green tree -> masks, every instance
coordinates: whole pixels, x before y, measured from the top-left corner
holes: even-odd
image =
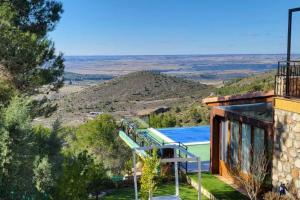
[[[158,128],[175,127],[176,125],[176,116],[171,113],[166,113],[162,114],[151,114],[149,118],[149,124],[151,127]]]
[[[31,122],[29,113],[28,102],[22,98],[15,97],[4,111],[3,120],[3,126],[0,137],[4,137],[1,141],[0,147],[3,152],[0,159],[2,162],[1,174],[0,198],[9,199],[11,192],[15,192],[15,198],[20,199],[25,195],[32,195],[35,189],[34,184],[28,180],[32,180],[33,174],[32,167],[33,169],[33,163],[35,158],[32,152],[34,152],[34,146],[32,138]]]
[[[176,117],[170,113],[166,114],[163,114],[162,121],[161,123],[162,127],[175,127],[176,125]]]
[[[10,74],[12,78],[12,81],[19,90],[31,90],[38,86],[52,83],[54,90],[62,85],[64,67],[62,54],[55,55],[55,50],[54,43],[47,38],[47,33],[55,28],[56,23],[58,22],[63,11],[61,3],[54,0],[0,0],[0,55],[1,59],[0,63]]]
[[[0,118],[0,199],[6,199],[39,198],[46,194],[50,197],[54,195],[56,191],[56,184],[59,175],[62,159],[60,152],[61,145],[58,143],[57,132],[60,130],[54,126],[51,130],[47,128],[39,127],[33,128],[31,124],[30,111],[29,101],[23,97],[14,97],[8,106],[3,110],[3,114]]]
[[[142,171],[141,182],[141,194],[142,200],[147,200],[152,198],[154,191],[155,193],[157,183],[158,169],[160,165],[160,160],[157,153],[157,149],[154,149],[152,155],[145,158],[143,167]]]
[[[95,193],[99,190],[103,188],[103,183],[108,180],[105,169],[104,169],[102,164],[96,164],[93,159],[86,150],[77,154],[69,154],[64,163],[63,171],[63,175],[60,181],[59,186],[59,193],[57,199],[72,200],[84,200],[88,198],[90,192]]]
[[[53,187],[54,187],[55,181],[53,178],[52,170],[52,166],[47,156],[43,157],[44,158],[37,157],[34,163],[34,170],[33,168],[34,175],[33,180],[35,184],[35,186],[37,190],[41,195],[38,196],[40,196],[43,194],[50,194]]]
[[[73,151],[81,151],[88,150],[89,154],[94,156],[95,159],[99,161],[103,161],[105,167],[109,169],[112,173],[116,174],[120,174],[124,167],[126,161],[127,160],[123,158],[128,156],[130,151],[121,140],[118,135],[117,125],[114,119],[111,115],[104,114],[99,116],[95,119],[88,122],[80,126],[76,132],[76,138],[72,145],[70,149],[73,149]]]

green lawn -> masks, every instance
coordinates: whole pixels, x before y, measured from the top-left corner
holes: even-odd
[[[113,192],[104,197],[103,200],[125,200],[134,199],[134,191],[133,187],[131,188],[124,188],[116,190]],[[181,184],[180,187],[180,196],[182,200],[193,200],[197,199],[197,194],[196,190],[189,185],[185,184]],[[175,184],[171,183],[167,183],[169,184],[163,184],[157,187],[157,190],[154,196],[172,195],[175,194]],[[205,200],[207,200],[207,198],[203,195],[202,194],[202,199]]]
[[[238,200],[249,200],[248,198],[227,184],[220,180],[216,177],[208,173],[202,173],[202,186],[208,191],[212,194],[218,199],[229,200],[237,199]],[[198,179],[197,174],[190,174],[189,177],[191,177],[194,181],[198,181]]]

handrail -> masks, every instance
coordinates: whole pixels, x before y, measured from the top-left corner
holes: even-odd
[[[279,96],[291,97],[295,97],[300,98],[300,62],[299,60],[296,60],[292,61],[279,61],[278,64],[277,74],[275,76],[275,94]]]

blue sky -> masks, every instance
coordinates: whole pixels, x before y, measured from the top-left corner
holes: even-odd
[[[287,8],[300,7],[300,0],[174,0],[62,0],[65,12],[55,31],[48,36],[55,41],[57,50],[69,55],[128,55],[193,54],[217,54],[262,53],[285,53],[286,49],[287,19]],[[300,14],[295,15],[295,23],[299,24],[294,30],[294,44],[293,48],[295,53],[300,53]]]

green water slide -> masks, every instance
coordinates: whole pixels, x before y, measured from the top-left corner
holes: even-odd
[[[134,142],[131,138],[127,136],[125,132],[120,130],[119,133],[120,138],[128,145],[131,149],[141,147],[136,143]],[[142,158],[146,157],[147,155],[147,153],[146,152],[142,150],[143,151],[138,151],[137,154]]]

